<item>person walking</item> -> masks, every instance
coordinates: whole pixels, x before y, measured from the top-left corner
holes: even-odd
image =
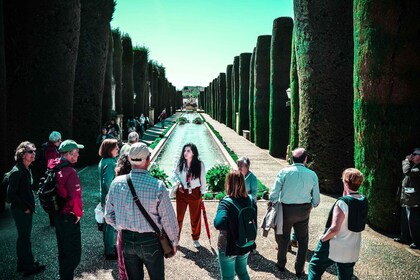
[[[195,144],[191,143],[188,143],[183,146],[181,155],[174,173],[174,177],[176,192],[176,208],[179,231],[178,237],[179,237],[182,229],[183,221],[187,207],[189,207],[191,228],[193,243],[194,247],[198,248],[201,247],[199,240],[201,232],[201,209],[202,195],[206,189],[206,179],[205,175],[206,173],[204,163],[199,158],[199,153]]]
[[[166,109],[162,110],[162,111],[158,117],[159,120],[161,124],[161,128],[164,128],[165,124],[165,120],[167,116],[166,113]]]
[[[81,256],[81,241],[80,220],[83,215],[82,194],[82,187],[77,172],[73,166],[77,163],[79,155],[79,150],[85,147],[77,143],[73,140],[68,139],[62,142],[59,147],[61,158],[50,161],[48,168],[52,170],[55,166],[68,164],[56,173],[57,184],[57,194],[66,201],[59,214],[54,217],[54,221],[56,232],[58,250],[59,272],[60,280],[69,280],[74,278],[74,271],[80,262]]]
[[[11,213],[14,220],[17,231],[17,241],[16,245],[17,261],[17,272],[23,272],[23,276],[28,276],[39,273],[45,270],[45,266],[34,260],[31,243],[31,236],[33,216],[35,212],[35,200],[32,188],[33,180],[30,167],[31,163],[35,161],[35,157],[36,149],[34,144],[25,140],[16,147],[15,158],[16,164],[9,173],[9,185],[7,191],[7,196],[11,204]]]
[[[299,246],[298,247],[295,266],[296,276],[300,277],[304,275],[304,266],[307,254],[309,236],[308,231],[309,220],[311,209],[318,206],[320,202],[320,195],[319,191],[318,178],[315,172],[305,167],[307,160],[307,154],[304,148],[297,148],[292,152],[293,160],[293,164],[281,170],[278,174],[271,193],[269,197],[270,203],[274,203],[278,202],[282,203],[283,215],[283,234],[279,235],[276,234],[276,241],[278,245],[277,261],[276,265],[281,272],[285,272],[285,267],[287,260],[286,256],[290,239],[290,233],[293,226]]]
[[[143,206],[159,229],[164,229],[176,254],[178,242],[178,227],[176,220],[175,213],[169,198],[169,194],[163,182],[151,176],[147,170],[150,163],[150,158],[151,154],[146,144],[142,143],[136,143],[131,146],[129,153],[129,158],[132,168],[131,172],[128,175],[116,177],[112,182],[105,205],[105,220],[116,229],[122,231],[122,242],[124,261],[128,279],[144,279],[144,265],[148,272],[150,279],[164,279],[164,260],[163,251],[158,236],[141,212],[135,202],[127,181],[129,175],[132,181],[135,192],[138,200]]]
[[[225,185],[225,189],[226,197],[220,201],[214,221],[215,228],[219,230],[218,243],[218,258],[221,271],[222,280],[227,280],[234,279],[236,274],[240,280],[246,280],[250,279],[247,269],[247,262],[249,254],[255,247],[255,244],[245,247],[239,247],[236,242],[238,239],[240,229],[239,226],[239,210],[250,206],[255,209],[255,215],[253,218],[256,226],[257,214],[257,210],[256,201],[247,192],[244,178],[240,171],[230,171],[226,178]]]
[[[324,232],[320,237],[317,248],[309,263],[308,272],[308,280],[320,280],[326,269],[333,264],[336,264],[338,273],[338,279],[347,280],[351,280],[353,275],[353,268],[359,257],[361,245],[361,233],[364,229],[367,221],[368,207],[368,203],[367,198],[358,193],[359,188],[363,181],[363,175],[358,169],[352,168],[348,168],[342,173],[342,177],[344,188],[343,196],[336,201],[330,211]]]
[[[105,201],[109,190],[111,183],[114,178],[115,174],[116,158],[118,155],[119,148],[117,139],[105,139],[102,143],[99,149],[99,156],[102,158],[98,165],[99,176],[100,184],[101,204],[103,210],[104,208]],[[107,260],[112,260],[117,259],[114,240],[115,240],[115,231],[113,227],[104,222],[103,231],[104,252]]]
[[[420,148],[415,148],[412,154],[408,155],[402,162],[402,170],[404,177],[402,184],[400,203],[401,205],[401,236],[393,240],[397,242],[409,245],[410,248],[414,249],[418,249],[420,244],[420,170]]]

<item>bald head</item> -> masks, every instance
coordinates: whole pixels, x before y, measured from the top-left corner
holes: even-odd
[[[293,162],[296,163],[306,163],[307,155],[306,150],[303,148],[297,148],[292,152]]]

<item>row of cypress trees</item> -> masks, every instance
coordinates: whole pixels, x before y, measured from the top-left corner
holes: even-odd
[[[12,166],[14,149],[20,141],[29,140],[38,146],[48,140],[49,133],[53,130],[61,131],[64,139],[72,138],[86,146],[79,160],[81,164],[95,163],[97,159],[97,148],[95,140],[100,131],[101,125],[116,113],[129,117],[143,113],[147,116],[152,107],[155,113],[167,107],[167,112],[182,102],[176,94],[176,89],[166,78],[163,66],[148,60],[148,49],[143,47],[133,47],[130,37],[115,30],[111,31],[110,23],[115,7],[114,0],[80,0],[30,1],[23,4],[19,1],[0,1],[0,139],[1,173]],[[112,111],[112,86],[115,86],[115,112]]]
[[[420,68],[420,41],[416,39],[420,29],[420,24],[415,15],[420,7],[419,1],[403,1],[357,0],[353,1],[329,0],[314,4],[308,0],[294,0],[294,22],[289,18],[274,19],[272,35],[259,36],[250,60],[248,105],[240,101],[237,106],[235,82],[237,70],[235,58],[233,65],[229,65],[226,72],[226,118],[220,121],[240,133],[245,129],[250,129],[250,140],[276,157],[284,157],[288,143],[291,150],[299,146],[307,148],[309,155],[309,165],[318,175],[321,189],[328,193],[342,193],[342,184],[340,176],[343,169],[354,166],[362,171],[365,177],[361,190],[370,200],[369,218],[370,224],[383,230],[392,231],[398,230],[398,200],[396,193],[401,181],[401,160],[416,147],[420,146],[420,97],[418,93]],[[205,109],[213,118],[220,119],[213,107],[217,98],[213,81],[205,90]],[[248,106],[249,124],[245,126],[243,120],[243,106]],[[287,99],[285,92],[290,87],[290,107],[285,106]],[[241,85],[246,86],[239,78],[239,96],[242,97]],[[236,112],[239,118],[238,127],[235,122]]]

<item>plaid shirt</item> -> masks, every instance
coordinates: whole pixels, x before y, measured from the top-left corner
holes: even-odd
[[[178,246],[178,231],[179,229],[176,216],[173,207],[169,198],[169,194],[163,182],[151,176],[147,170],[137,169],[132,169],[131,175],[135,191],[141,203],[152,219],[161,230],[162,225],[169,238],[174,246]],[[140,233],[149,232],[154,232],[153,228],[144,217],[135,203],[129,187],[126,180],[126,175],[115,177],[111,184],[105,205],[105,218],[106,222],[118,230],[127,230]]]

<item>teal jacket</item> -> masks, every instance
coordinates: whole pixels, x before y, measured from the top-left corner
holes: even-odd
[[[115,176],[116,158],[103,158],[99,163],[98,167],[99,175],[100,187],[101,199],[101,203],[102,207],[104,205],[106,196],[108,193],[111,183]]]

